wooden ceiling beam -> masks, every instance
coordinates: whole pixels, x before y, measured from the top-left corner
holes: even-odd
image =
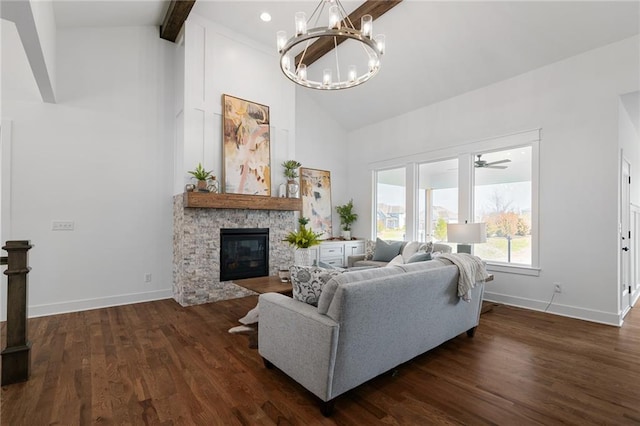
[[[171,0],[162,25],[160,28],[160,36],[161,38],[175,43],[182,27],[195,3],[196,0]]]
[[[394,7],[403,0],[367,0],[350,14],[349,19],[353,24],[357,30],[360,30],[362,15],[369,14],[375,20]],[[309,46],[304,57],[304,63],[308,66],[318,60],[323,56],[333,50],[334,46],[334,40],[325,36],[324,38],[319,38]],[[295,57],[295,64],[299,63],[302,56],[302,52]],[[338,38],[335,44],[340,44],[347,38]]]

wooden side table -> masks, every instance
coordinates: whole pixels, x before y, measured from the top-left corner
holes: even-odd
[[[260,294],[264,293],[273,292],[280,293],[292,297],[292,286],[291,282],[282,282],[279,276],[266,276],[264,277],[259,277],[236,280],[232,281],[237,285],[246,288]],[[247,325],[248,330],[237,333],[247,335],[249,339],[249,348],[256,349],[258,348],[258,323]]]
[[[264,277],[259,277],[236,280],[233,280],[233,283],[241,287],[246,288],[260,294],[270,292],[274,292],[284,294],[290,296],[292,295],[292,286],[291,282],[282,282],[279,276],[266,276]]]
[[[493,306],[491,302],[484,302],[483,300],[481,311],[480,313],[481,315],[491,311],[493,308]],[[489,274],[488,278],[484,281],[486,283],[494,280],[494,276],[493,274]]]

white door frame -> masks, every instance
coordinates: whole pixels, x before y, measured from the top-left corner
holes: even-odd
[[[631,307],[631,284],[633,280],[632,261],[634,255],[633,248],[631,230],[631,165],[622,152],[621,158],[620,193],[620,244],[620,261],[619,288],[619,310],[622,320]]]

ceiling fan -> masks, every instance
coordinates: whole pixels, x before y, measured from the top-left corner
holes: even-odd
[[[488,162],[481,159],[482,154],[477,154],[477,159],[474,163],[475,168],[486,168],[501,169],[505,169],[509,166],[500,166],[499,164],[507,163],[512,161],[509,159],[505,159],[497,161],[492,162]]]

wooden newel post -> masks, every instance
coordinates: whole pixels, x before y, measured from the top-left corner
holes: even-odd
[[[7,309],[6,340],[6,346],[0,354],[2,363],[1,386],[27,381],[30,373],[30,356],[31,342],[27,340],[27,275],[31,269],[28,265],[28,252],[32,247],[29,241],[7,241],[6,245],[1,248],[8,252],[8,266],[4,274],[8,276]]]

